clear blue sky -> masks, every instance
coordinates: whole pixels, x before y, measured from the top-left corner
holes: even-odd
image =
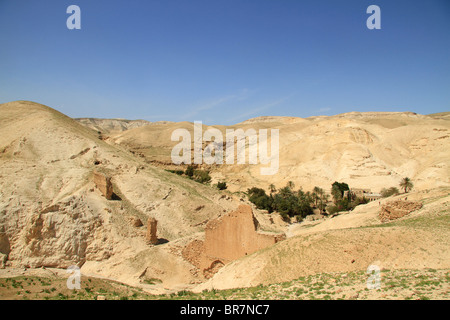
[[[16,100],[30,100],[48,105],[72,117],[91,117],[183,121],[200,120],[207,124],[233,124],[252,117],[270,115],[309,117],[315,115],[329,115],[353,111],[409,111],[425,114],[450,111],[450,0],[308,0],[120,0],[107,1],[93,0],[0,0],[0,103]],[[66,28],[67,8],[71,3],[81,7],[81,30],[70,30]],[[370,30],[366,27],[367,7],[376,3],[381,9],[381,30]]]

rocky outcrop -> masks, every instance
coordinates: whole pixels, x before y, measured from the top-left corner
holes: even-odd
[[[143,226],[143,224],[141,220],[142,219],[140,219],[136,217],[130,217],[129,220],[132,226],[137,228]]]
[[[5,211],[6,220],[0,222],[0,260],[4,260],[5,266],[35,268],[44,266],[49,267],[66,268],[71,265],[82,265],[86,260],[95,261],[101,261],[107,259],[112,255],[113,243],[110,237],[106,236],[107,230],[104,225],[104,220],[100,211],[89,205],[83,197],[73,197],[41,210],[33,207],[34,203],[26,203],[24,209],[13,212],[8,207]]]
[[[9,254],[11,250],[10,245],[9,239],[5,232],[3,227],[1,230],[0,228],[0,268],[4,268]]]
[[[101,192],[106,199],[111,200],[113,196],[114,192],[113,191],[113,187],[111,181],[111,177],[109,177],[99,172],[95,171],[94,172],[94,182],[96,186]]]
[[[388,222],[400,218],[409,214],[412,212],[422,208],[423,204],[420,202],[409,201],[403,200],[395,200],[397,201],[390,202],[383,205],[379,214],[379,219],[383,222]]]
[[[279,234],[265,233],[258,231],[259,224],[253,214],[251,207],[247,205],[240,205],[238,209],[208,223],[205,228],[205,241],[195,240],[187,245],[182,252],[184,258],[202,270],[204,276],[208,278],[218,271],[222,266],[232,261],[261,249],[272,245],[286,238],[285,234]]]
[[[109,119],[87,118],[78,118],[74,119],[83,125],[92,129],[96,131],[108,134],[115,133],[119,133],[130,129],[152,124],[151,122],[144,120],[137,120],[115,119]]]

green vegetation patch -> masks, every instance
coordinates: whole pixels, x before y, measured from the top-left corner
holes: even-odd
[[[450,270],[444,269],[402,270],[390,270],[382,269],[380,275],[380,288],[367,288],[368,275],[364,270],[344,273],[324,273],[300,277],[294,280],[246,288],[237,288],[222,290],[215,289],[207,290],[197,293],[187,290],[182,290],[168,294],[154,295],[145,292],[141,289],[108,280],[82,277],[80,290],[69,290],[66,286],[66,279],[37,277],[24,277],[4,278],[0,279],[0,298],[8,300],[95,300],[99,298],[110,300],[238,300],[350,300],[363,300],[393,299],[398,300],[450,300]],[[148,283],[159,283],[159,279],[149,279]]]

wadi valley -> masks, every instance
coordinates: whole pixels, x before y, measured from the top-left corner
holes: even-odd
[[[177,143],[170,138],[175,129],[185,129],[193,133],[193,123],[118,119],[73,119],[48,106],[27,100],[0,104],[0,298],[5,299],[33,299],[58,298],[57,294],[78,299],[119,298],[107,292],[117,291],[129,298],[188,297],[204,294],[206,298],[264,298],[311,299],[307,289],[324,280],[333,294],[316,294],[314,298],[395,299],[415,298],[450,299],[450,113],[423,115],[407,112],[384,112],[353,113],[305,118],[285,117],[259,117],[230,126],[203,124],[204,129],[215,128],[224,133],[228,129],[279,129],[279,168],[275,175],[260,175],[260,169],[266,164],[197,164],[194,169],[208,172],[211,179],[203,184],[183,174],[188,166],[172,164],[171,151]],[[365,189],[378,194],[383,188],[398,187],[400,193],[356,206],[353,210],[328,214],[316,210],[299,222],[259,208],[248,199],[247,190],[254,187],[264,189],[269,195],[271,187],[280,190],[290,183],[293,189],[308,192],[319,186],[328,194],[334,181],[346,182],[353,189]],[[79,266],[82,276],[82,287],[92,284],[89,294],[79,296],[64,287],[69,266]],[[377,265],[384,274],[379,291],[365,291],[367,267]],[[425,290],[402,286],[405,281],[415,285],[424,275],[437,278],[434,285]],[[407,194],[398,186],[403,177],[409,177],[415,186]],[[12,286],[13,280],[27,285],[23,292]],[[41,283],[54,282],[54,295]],[[226,182],[227,188],[219,191],[217,182]],[[212,292],[227,292],[226,296],[205,294]],[[255,294],[242,295],[240,290],[249,290]],[[393,285],[395,276],[402,280]]]

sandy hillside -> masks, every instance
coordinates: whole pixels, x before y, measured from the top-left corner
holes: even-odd
[[[259,165],[229,165],[204,167],[210,170],[214,180],[225,180],[230,190],[222,191],[163,170],[171,167],[170,152],[175,143],[170,140],[173,131],[182,127],[193,132],[192,123],[154,123],[133,128],[121,125],[125,120],[76,121],[47,106],[27,101],[17,101],[0,105],[0,266],[21,274],[23,268],[64,268],[77,263],[84,275],[107,278],[138,286],[155,293],[163,293],[172,290],[238,287],[290,280],[306,274],[363,270],[376,260],[385,268],[450,269],[448,252],[449,154],[449,121],[446,114],[426,116],[409,113],[352,113],[335,116],[303,119],[290,117],[266,117],[251,119],[230,127],[214,126],[223,132],[227,129],[280,129],[280,166],[277,176],[260,176]],[[203,239],[206,222],[237,208],[239,204],[248,203],[241,195],[233,192],[254,186],[265,187],[272,183],[281,188],[290,180],[306,191],[316,185],[328,190],[333,181],[345,181],[352,187],[363,187],[377,191],[383,187],[398,186],[399,179],[408,175],[415,184],[414,192],[407,195],[411,200],[423,202],[424,207],[410,216],[394,223],[381,225],[378,216],[381,206],[376,202],[358,207],[353,212],[324,220],[288,225],[275,213],[270,215],[254,209],[262,231],[284,231],[289,239],[224,266],[212,279],[207,281],[194,266],[182,258],[182,249],[194,239]],[[107,200],[93,182],[94,170],[111,177],[115,195],[114,200]],[[147,220],[150,216],[158,220],[158,245],[149,245],[145,239]]]
[[[450,185],[450,170],[449,166],[450,152],[450,121],[446,113],[427,116],[408,112],[371,112],[363,113],[354,112],[333,116],[324,116],[307,118],[279,117],[263,117],[251,119],[232,126],[211,126],[220,130],[224,134],[226,129],[271,129],[279,129],[279,169],[276,175],[261,176],[260,168],[268,165],[248,165],[248,158],[245,165],[215,165],[210,167],[214,181],[225,180],[232,191],[244,191],[250,187],[256,186],[266,188],[272,183],[278,188],[285,186],[288,181],[293,181],[297,187],[301,187],[306,191],[318,186],[328,191],[334,181],[346,182],[353,188],[366,188],[378,193],[382,188],[397,187],[402,178],[409,177],[414,183],[416,190],[420,190]],[[172,149],[178,142],[171,142],[171,133],[178,128],[184,128],[193,133],[193,124],[185,122],[142,127],[128,130],[111,137],[111,140],[140,154],[150,162],[170,166],[171,162],[170,153]],[[204,130],[210,126],[203,124]],[[205,146],[210,142],[203,142]]]
[[[117,134],[130,129],[139,127],[151,124],[151,122],[144,120],[138,120],[116,119],[111,119],[89,118],[75,118],[74,120],[85,126],[90,128],[102,134]]]
[[[0,262],[8,267],[50,267],[63,268],[75,264],[81,265],[83,273],[107,277],[135,284],[146,278],[160,279],[165,287],[199,281],[192,273],[192,266],[180,257],[179,248],[192,237],[202,233],[205,221],[237,207],[238,200],[219,192],[215,189],[151,166],[129,152],[100,140],[97,132],[83,126],[74,120],[48,107],[32,102],[18,101],[0,105]],[[111,176],[117,200],[106,200],[93,183],[93,170]],[[161,245],[149,246],[145,239],[147,217],[155,217],[158,221],[158,235]],[[143,222],[142,228],[133,226],[137,218]]]
[[[370,265],[377,265],[381,269],[425,269],[429,268],[446,270],[450,269],[450,188],[443,188],[408,194],[408,200],[423,202],[423,207],[398,220],[388,223],[381,223],[378,217],[381,206],[376,202],[357,207],[353,212],[314,222],[307,222],[291,225],[288,239],[277,244],[235,261],[225,266],[209,281],[198,286],[195,291],[255,286],[287,281],[318,273],[342,273],[367,270]],[[384,199],[384,202],[404,199],[404,194],[400,196]]]
[[[150,122],[146,120],[139,120],[117,119],[88,118],[75,118],[74,120],[87,127],[92,129],[106,138],[110,135],[114,135],[119,134],[127,130],[149,125],[153,125],[168,124],[172,122],[168,121],[164,121]]]

